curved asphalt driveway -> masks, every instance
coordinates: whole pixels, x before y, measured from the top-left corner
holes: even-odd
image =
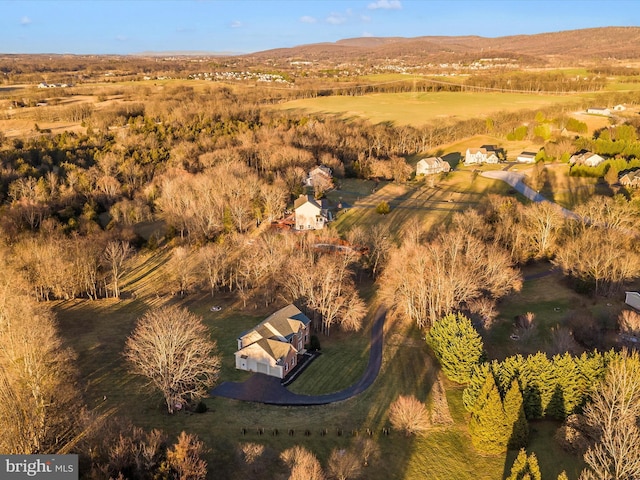
[[[371,341],[369,361],[364,373],[358,382],[343,390],[330,394],[311,396],[298,394],[291,392],[285,387],[281,385],[279,378],[257,373],[244,382],[224,382],[210,392],[211,395],[253,402],[275,405],[298,406],[323,405],[348,399],[364,391],[373,384],[378,375],[382,361],[383,339],[383,332],[386,310],[382,305],[375,313],[371,334]]]
[[[520,173],[500,170],[502,171],[490,171],[482,172],[481,176],[488,178],[501,180],[507,183],[520,193],[529,199],[534,202],[548,202],[557,205],[545,198],[545,197],[522,182],[526,175]],[[558,205],[565,217],[573,219],[578,219],[580,218],[573,212]]]

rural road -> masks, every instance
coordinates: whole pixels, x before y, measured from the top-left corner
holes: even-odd
[[[525,174],[507,171],[487,171],[480,174],[484,177],[492,179],[501,180],[507,183],[520,193],[529,199],[534,202],[547,202],[555,204],[528,186],[523,181]],[[575,213],[558,205],[565,217],[575,219],[581,219]]]
[[[292,406],[300,406],[323,405],[348,399],[361,393],[371,386],[377,377],[381,367],[382,359],[384,322],[386,314],[386,307],[380,306],[375,314],[371,334],[371,340],[369,360],[365,371],[359,381],[343,390],[328,394],[314,396],[297,394],[289,391],[286,387],[282,386],[279,378],[274,377],[263,374],[255,373],[245,382],[224,382],[211,391],[210,395],[245,401],[275,405]]]

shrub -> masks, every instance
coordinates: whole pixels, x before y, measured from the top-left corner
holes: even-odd
[[[393,428],[404,432],[407,437],[415,434],[421,433],[428,429],[430,424],[430,415],[425,405],[413,396],[400,396],[390,405],[389,418]]]
[[[389,204],[385,201],[382,201],[377,205],[376,210],[377,213],[383,215],[390,213],[390,208]]]

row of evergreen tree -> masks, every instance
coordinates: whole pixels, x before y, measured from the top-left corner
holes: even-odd
[[[618,353],[611,351],[603,353],[595,351],[577,356],[567,353],[549,358],[544,352],[526,356],[518,354],[502,360],[486,361],[481,337],[465,315],[459,313],[446,316],[432,326],[425,339],[442,366],[444,374],[452,381],[466,385],[463,395],[464,406],[470,413],[470,432],[475,449],[489,453],[499,453],[525,446],[528,438],[528,420],[547,418],[564,419],[569,415],[580,411],[587,401],[595,384],[604,378],[607,366]]]

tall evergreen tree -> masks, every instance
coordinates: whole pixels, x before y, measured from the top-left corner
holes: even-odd
[[[447,315],[435,323],[429,331],[426,337],[427,344],[430,346],[441,365],[444,373],[448,379],[461,384],[469,384],[473,367],[481,362],[483,354],[483,343],[480,336],[473,326],[469,318],[459,313]]]
[[[473,445],[477,450],[489,453],[502,453],[506,451],[512,431],[512,429],[508,423],[501,398],[493,374],[489,373],[475,403],[471,416],[469,427]]]
[[[463,393],[463,402],[466,410],[472,412],[474,408],[475,404],[486,381],[487,377],[491,373],[491,364],[487,363],[481,364],[473,367],[470,382],[464,390]]]
[[[520,449],[517,457],[514,462],[509,475],[505,480],[541,480],[541,473],[535,452],[528,455],[524,449]]]
[[[503,406],[505,413],[507,425],[511,427],[511,433],[508,444],[508,447],[512,449],[521,448],[528,444],[529,428],[525,415],[523,404],[523,398],[517,380],[514,379],[509,389],[505,395]]]

